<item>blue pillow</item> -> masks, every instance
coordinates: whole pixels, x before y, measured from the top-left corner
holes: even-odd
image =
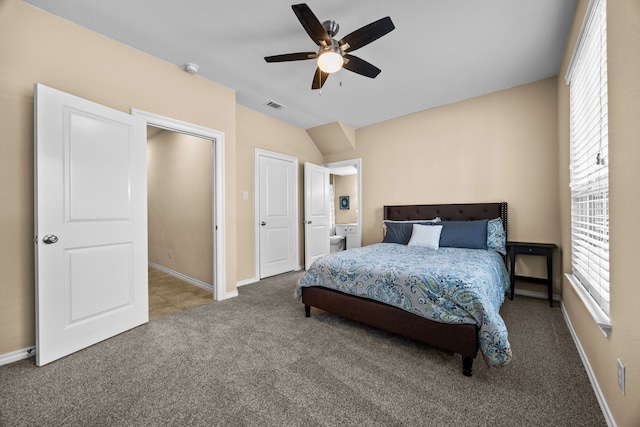
[[[506,255],[506,235],[501,218],[496,218],[488,221],[487,238],[487,248],[492,249],[503,255]]]
[[[440,221],[439,217],[432,220],[418,220],[402,221],[384,220],[383,222],[384,234],[383,243],[397,243],[407,245],[411,237],[413,230],[413,224],[430,225]]]
[[[445,247],[467,248],[476,249],[487,249],[487,228],[488,220],[484,220],[466,221],[444,221],[440,223],[443,227],[440,238],[439,247]]]

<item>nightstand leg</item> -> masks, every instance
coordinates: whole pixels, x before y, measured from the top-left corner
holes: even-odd
[[[515,279],[515,254],[513,250],[514,249],[512,249],[509,254],[510,260],[510,288],[511,294],[510,298],[512,301],[514,297]]]

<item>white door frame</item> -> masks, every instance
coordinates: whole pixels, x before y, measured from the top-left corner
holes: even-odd
[[[212,223],[213,234],[212,238],[214,258],[212,261],[213,265],[213,278],[214,300],[226,300],[226,258],[225,235],[225,207],[224,202],[225,198],[224,169],[225,160],[224,155],[224,133],[219,131],[148,112],[135,109],[131,109],[132,115],[146,120],[148,125],[205,139],[213,141],[214,148],[213,153],[213,162],[214,168],[212,188],[213,192]]]
[[[299,263],[299,222],[298,185],[298,158],[278,153],[256,148],[254,159],[254,253],[254,261],[255,281],[260,280],[260,226],[259,222],[260,214],[260,196],[259,191],[260,187],[259,158],[262,156],[267,156],[294,163],[293,193],[294,215],[294,234],[296,249],[294,255],[294,261],[296,270],[300,268]]]
[[[362,158],[356,158],[354,159],[346,160],[328,163],[325,163],[324,166],[330,169],[333,168],[349,166],[355,166],[357,170],[357,196],[358,208],[357,225],[358,223],[357,232],[357,238],[360,243],[360,247],[362,244],[362,214],[363,210],[362,199]]]

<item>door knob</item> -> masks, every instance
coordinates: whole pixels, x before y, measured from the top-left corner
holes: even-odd
[[[43,243],[48,244],[53,244],[57,242],[58,241],[58,237],[54,235],[49,234],[49,235],[44,236],[43,241]]]
[[[307,221],[307,224],[312,224],[312,221]]]
[[[261,226],[265,226],[266,224],[266,222],[262,221],[261,224]]]

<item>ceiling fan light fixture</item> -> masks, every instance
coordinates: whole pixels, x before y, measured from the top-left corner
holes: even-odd
[[[317,60],[318,67],[324,72],[328,74],[336,72],[342,68],[343,64],[343,58],[341,54],[333,48],[329,48],[320,52]]]

